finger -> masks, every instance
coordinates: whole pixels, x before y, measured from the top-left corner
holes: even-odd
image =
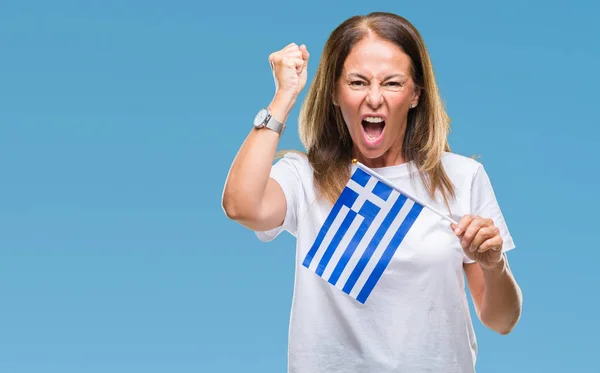
[[[302,44],[299,48],[300,52],[301,50],[302,58],[303,60],[308,61],[310,54],[307,49],[306,45]]]
[[[298,47],[296,43],[290,43],[281,50],[284,52],[286,52],[291,50],[298,49]]]
[[[284,65],[287,67],[296,69],[297,73],[301,72],[303,68],[304,62],[301,58],[293,58],[285,57],[283,61]]]
[[[476,218],[472,220],[462,236],[461,245],[464,249],[470,249],[472,242],[479,230],[484,224],[483,219],[479,218]],[[472,251],[474,250],[469,250]]]
[[[460,235],[462,234],[471,222],[475,217],[471,215],[464,215],[459,221],[457,225],[452,224],[452,228],[455,232],[455,234]]]
[[[470,245],[470,251],[474,251],[478,249],[483,242],[499,234],[498,228],[494,226],[482,226],[478,231]]]
[[[302,59],[302,52],[299,50],[287,50],[289,51],[285,51],[284,54],[286,57],[290,57]]]
[[[502,250],[503,241],[501,237],[499,235],[495,235],[495,236],[483,242],[479,247],[477,251],[481,253],[491,250],[498,252]]]
[[[458,225],[453,223],[451,223],[450,226],[453,231],[458,235],[459,233]]]
[[[280,62],[282,58],[282,54],[279,52],[274,52],[269,55],[269,62],[272,68],[274,68],[274,65],[279,63]]]
[[[279,52],[275,52],[270,59],[271,66],[274,70],[276,66],[284,66],[290,68],[294,68],[298,70],[304,63],[299,54],[297,57],[295,57]]]
[[[296,70],[298,74],[302,73],[306,66],[305,62],[301,57],[299,58],[295,58],[294,61],[296,66]]]
[[[280,61],[283,57],[285,53],[289,51],[293,51],[295,48],[299,53],[299,50],[297,46],[297,44],[292,42],[284,47],[280,50],[272,53],[269,56],[269,61],[271,65],[272,65]],[[298,54],[301,56],[301,53]]]

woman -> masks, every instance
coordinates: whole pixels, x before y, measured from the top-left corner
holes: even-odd
[[[251,131],[233,162],[223,193],[223,207],[228,217],[255,231],[262,241],[272,240],[285,229],[297,238],[295,287],[289,333],[289,354],[288,367],[290,372],[474,372],[477,348],[463,280],[465,273],[478,316],[485,325],[501,334],[508,334],[519,320],[522,302],[520,290],[511,273],[505,252],[515,247],[482,164],[472,159],[451,153],[447,143],[448,119],[439,96],[429,56],[419,33],[408,21],[394,14],[373,13],[348,19],[335,29],[327,42],[312,85],[301,108],[299,132],[308,155],[290,152],[272,165],[278,143],[290,111],[306,82],[309,53],[304,45],[291,44],[269,56],[275,79],[276,93],[269,106],[258,113]],[[319,231],[350,176],[354,158],[434,208],[443,209],[460,218],[457,225],[448,223],[437,215],[424,211],[420,219],[426,223],[408,233],[365,302],[359,302],[334,284],[349,273],[338,273],[335,282],[316,274],[305,261]]]

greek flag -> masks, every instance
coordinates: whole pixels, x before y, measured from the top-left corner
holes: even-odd
[[[423,209],[423,205],[411,198],[391,187],[390,183],[360,164],[354,170],[350,179],[327,217],[302,265],[315,273],[356,300],[364,304],[384,272],[402,241]]]

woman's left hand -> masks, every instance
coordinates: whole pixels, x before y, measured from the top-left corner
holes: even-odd
[[[458,221],[458,225],[451,224],[451,227],[461,242],[461,245],[466,255],[471,259],[479,263],[483,269],[491,269],[500,266],[503,258],[502,253],[503,240],[498,229],[494,224],[492,219],[471,215],[465,215]]]

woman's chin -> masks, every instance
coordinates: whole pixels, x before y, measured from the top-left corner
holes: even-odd
[[[382,157],[385,152],[381,142],[375,145],[371,144],[366,144],[363,141],[357,148],[360,154],[360,156],[366,159],[376,159]]]

